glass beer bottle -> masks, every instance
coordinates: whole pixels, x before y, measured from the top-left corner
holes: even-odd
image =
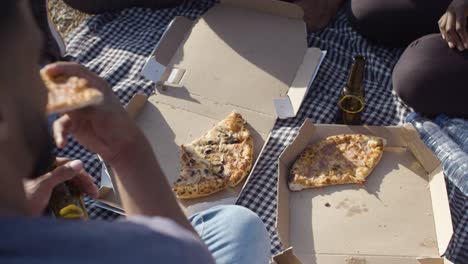
[[[57,185],[53,190],[49,201],[47,213],[52,213],[56,218],[65,219],[71,219],[88,220],[88,214],[85,206],[83,201],[81,192],[75,187],[71,184],[67,182]],[[54,122],[59,116],[57,115],[49,115],[48,118],[49,130],[52,131],[51,128]],[[51,171],[57,168],[58,164],[54,162],[49,170]]]
[[[48,208],[55,217],[61,219],[65,219],[88,220],[88,214],[85,206],[83,201],[81,192],[75,187],[68,182],[64,182],[56,186],[53,190],[49,201]],[[51,169],[52,170],[56,168],[57,164],[55,162]]]
[[[87,211],[82,198],[81,192],[71,185],[66,182],[56,186],[53,190],[49,204],[50,209],[56,218],[65,219],[87,220],[88,216]]]
[[[348,80],[345,86],[343,87],[338,104],[340,111],[337,122],[348,125],[361,125],[361,115],[364,109],[365,96],[365,92],[363,84],[364,73],[365,67],[365,58],[360,55],[355,56],[349,73]]]

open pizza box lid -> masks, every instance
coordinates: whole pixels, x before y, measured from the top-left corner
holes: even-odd
[[[407,264],[450,263],[442,257],[450,241],[453,231],[444,177],[438,160],[419,138],[417,131],[410,125],[399,127],[348,126],[338,125],[314,125],[310,120],[306,120],[293,143],[286,148],[279,159],[277,223],[278,234],[285,250],[274,258],[277,264],[312,263],[326,264],[330,263],[365,264]],[[300,153],[310,144],[330,136],[345,133],[358,133],[379,136],[385,138],[387,142],[382,159],[364,185],[339,185],[320,188],[306,189],[299,192],[291,192],[287,185],[290,168]]]
[[[175,181],[179,173],[179,145],[190,142],[202,135],[233,111],[239,112],[247,122],[254,139],[254,158],[257,159],[277,118],[290,118],[296,115],[325,54],[320,49],[307,47],[305,24],[302,19],[303,13],[299,7],[291,3],[269,0],[225,0],[211,8],[195,22],[183,17],[176,17],[170,24],[143,68],[142,75],[155,83],[155,94],[147,98],[142,95],[137,95],[128,103],[127,108],[144,132],[150,142],[164,172],[171,184]],[[189,214],[220,204],[234,204],[242,188],[242,183],[237,188],[226,190],[205,198],[180,201],[182,208]],[[103,188],[103,193],[109,195],[108,189]],[[102,203],[111,199],[101,199]]]

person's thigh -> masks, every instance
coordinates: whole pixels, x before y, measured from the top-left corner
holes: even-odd
[[[438,32],[438,20],[446,10],[452,0],[349,0],[347,9],[350,22],[357,31],[369,39],[377,43],[392,47],[405,47],[416,39],[425,35]]]
[[[258,264],[269,263],[270,259],[270,240],[269,235],[261,219],[254,213],[248,209],[240,206],[228,205],[230,206],[220,206],[209,209],[193,215],[189,219],[196,230],[209,249],[215,259],[217,264],[232,264],[237,263],[241,264],[254,263]]]
[[[392,78],[393,84],[393,88],[403,101],[415,110],[422,113],[431,114],[443,113],[457,115],[464,115],[468,114],[468,51],[460,52],[454,49],[450,49],[447,45],[446,41],[442,39],[440,34],[433,34],[421,38],[413,42],[404,52],[400,58],[394,69]]]

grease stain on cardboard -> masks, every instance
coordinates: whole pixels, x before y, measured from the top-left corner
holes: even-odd
[[[419,244],[420,246],[428,248],[437,248],[437,241],[435,239],[431,238],[426,238],[424,241]]]
[[[336,206],[336,209],[348,209],[346,216],[351,217],[358,214],[366,213],[370,210],[367,207],[367,205],[363,203],[361,204],[356,204],[355,202],[348,200],[350,199],[346,199],[342,201]]]
[[[367,262],[365,258],[353,257],[349,258],[345,258],[346,264],[366,264]]]

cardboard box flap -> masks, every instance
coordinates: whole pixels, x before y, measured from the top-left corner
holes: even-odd
[[[178,44],[182,43],[193,24],[193,22],[187,18],[178,16],[173,19],[170,23],[161,37],[153,52],[151,57],[149,57],[142,71],[143,76],[156,83],[162,80],[168,80],[170,72],[166,71],[166,67],[177,50]]]
[[[451,219],[451,215],[444,174],[440,166],[429,175],[430,180],[429,185],[432,199],[433,217],[434,217],[439,255],[444,255],[447,249],[452,237],[453,233],[453,227]]]
[[[404,124],[401,135],[407,143],[408,148],[410,148],[416,158],[421,164],[428,173],[430,173],[440,166],[440,162],[437,158],[432,152],[420,139],[419,133],[417,131],[411,124]]]
[[[287,179],[282,179],[277,182],[277,199],[276,222],[276,226],[278,235],[281,241],[282,241],[283,247],[290,247],[290,226],[289,193]],[[285,163],[280,160],[278,166],[279,171],[288,171],[288,167]]]
[[[255,130],[254,134],[260,139],[259,150],[277,119],[276,115],[291,117],[297,113],[311,81],[318,69],[323,53],[317,48],[307,49],[305,24],[299,17],[298,7],[293,4],[275,1],[260,1],[231,1],[216,5],[209,10],[193,24],[187,19],[177,18],[166,30],[152,56],[147,62],[142,73],[148,79],[157,83],[157,95],[148,99],[156,105],[165,105],[170,108],[184,110],[191,113],[220,121],[232,111],[238,111]],[[284,113],[279,111],[273,102],[277,98],[283,99]]]
[[[417,259],[420,264],[444,264],[444,260],[441,258],[419,258]]]
[[[273,259],[276,263],[277,264],[301,264],[300,260],[294,255],[293,250],[292,248],[288,248],[288,249],[273,257]]]
[[[240,7],[247,8],[276,15],[284,16],[289,18],[302,20],[304,14],[302,9],[297,5],[293,5],[289,3],[281,1],[273,0],[221,0],[220,3],[225,4],[232,5]]]
[[[134,120],[146,103],[147,102],[147,98],[145,95],[141,94],[135,94],[129,102],[125,108],[127,113],[128,113],[133,120]]]
[[[274,257],[274,261],[278,264],[324,264],[335,264],[339,263],[348,264],[396,264],[394,263],[403,264],[444,264],[444,258],[421,258],[417,259],[413,257],[399,256],[385,256],[363,255],[345,255],[314,254],[309,254],[306,261],[302,262],[295,256],[291,249],[289,249],[275,256]]]
[[[278,182],[277,189],[277,200],[278,204],[277,209],[277,214],[276,225],[279,237],[283,242],[283,246],[289,247],[290,222],[289,220],[290,216],[289,211],[289,190],[287,182],[287,179]],[[279,171],[289,171],[288,163],[289,164],[294,161],[300,152],[300,146],[308,145],[310,140],[310,136],[313,132],[315,128],[312,122],[305,122],[299,130],[299,132],[296,138],[292,144],[285,148],[280,157],[278,165],[279,167]]]
[[[408,146],[411,150],[416,159],[420,162],[423,167],[429,174],[429,186],[432,199],[433,214],[435,223],[439,253],[440,255],[444,254],[450,242],[453,232],[453,228],[446,187],[444,175],[441,168],[439,160],[427,146],[420,140],[420,135],[412,124],[405,124],[402,130],[402,136],[406,141]]]
[[[309,48],[306,53],[304,57],[303,62],[296,74],[296,76],[288,92],[287,97],[282,98],[274,99],[274,104],[276,113],[278,117],[282,119],[295,117],[296,116],[309,89],[312,83],[325,56],[327,52],[323,52],[315,48]]]
[[[305,29],[304,21],[262,13],[247,9],[221,4],[213,7],[204,14],[195,24],[185,40],[178,48],[169,65],[168,70],[176,69],[184,72],[182,77],[177,79],[176,83],[166,83],[166,89],[180,89],[191,97],[202,98],[220,105],[230,105],[238,110],[244,109],[257,112],[266,115],[275,116],[275,110],[272,99],[286,96],[299,68],[302,64],[307,48]],[[166,102],[176,107],[180,107],[187,103],[186,97],[176,101]]]

